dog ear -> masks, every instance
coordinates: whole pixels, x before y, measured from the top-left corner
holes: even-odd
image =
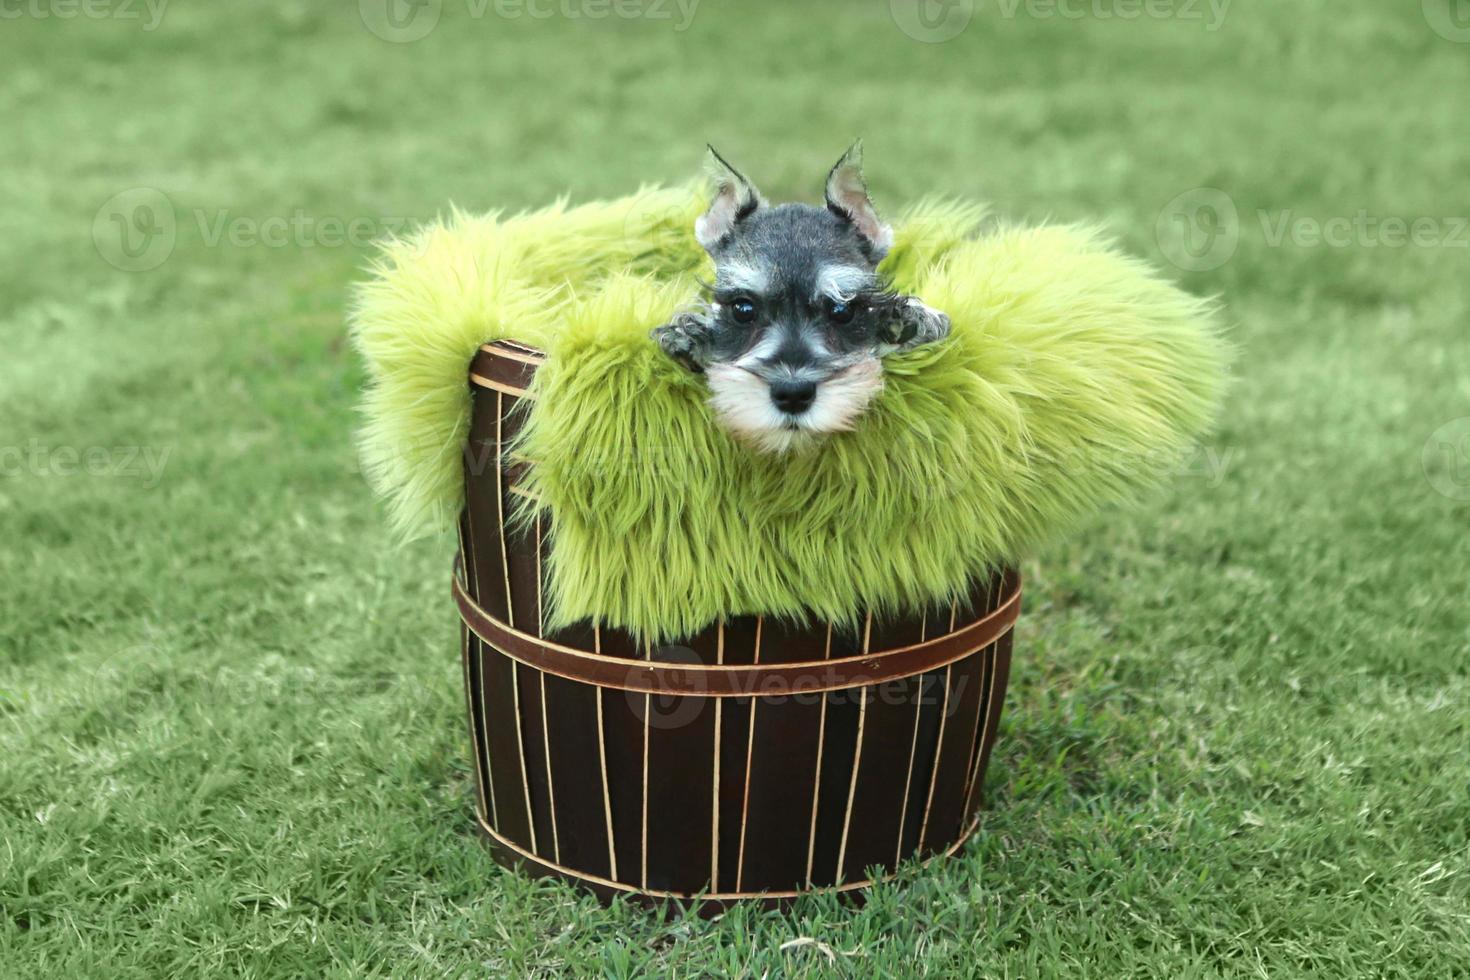
[[[880,219],[869,197],[862,172],[862,145],[859,139],[846,152],[828,174],[825,195],[828,209],[851,223],[866,242],[875,260],[882,258],[892,245],[893,235],[891,227]]]
[[[700,244],[708,251],[713,251],[734,229],[737,224],[765,204],[757,189],[710,146],[709,171],[716,190],[708,210],[695,221],[695,235]]]

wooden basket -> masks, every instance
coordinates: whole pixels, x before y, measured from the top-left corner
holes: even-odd
[[[524,418],[515,409],[544,355],[520,344],[500,342],[482,347],[471,368],[473,407],[454,594],[462,617],[463,654],[480,824],[500,863],[570,880],[608,900],[619,893],[648,901],[701,899],[707,912],[744,897],[780,903],[812,889],[861,890],[908,858],[950,854],[960,847],[977,826],[983,780],[1005,694],[1021,586],[1014,570],[977,583],[968,599],[895,622],[865,616],[857,636],[829,625],[800,628],[758,616],[731,617],[676,645],[648,648],[623,631],[584,624],[550,633],[543,629],[543,569],[549,534],[542,523],[519,530],[507,520],[525,470],[503,450]]]

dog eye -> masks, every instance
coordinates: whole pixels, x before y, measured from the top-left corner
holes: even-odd
[[[756,319],[756,307],[754,301],[747,297],[738,297],[729,304],[732,315],[736,322],[743,324],[749,324]]]
[[[829,319],[838,324],[846,324],[852,321],[856,312],[856,303],[829,299],[827,303],[827,311]]]

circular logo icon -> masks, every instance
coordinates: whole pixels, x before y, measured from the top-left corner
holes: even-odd
[[[687,695],[647,694],[629,690],[626,695],[631,712],[649,728],[661,730],[676,730],[693,723],[704,711],[707,699],[699,694],[704,688],[703,672],[692,671],[687,673],[694,693]],[[680,664],[700,664],[701,660],[693,650],[682,646],[658,647],[653,653],[652,659],[661,665]]]
[[[1239,242],[1239,223],[1237,209],[1232,199],[1225,192],[1214,188],[1202,187],[1189,190],[1173,198],[1159,214],[1155,229],[1156,241],[1163,255],[1178,268],[1195,272],[1210,271],[1221,267],[1233,257]]]
[[[896,25],[908,36],[923,43],[939,43],[953,39],[966,29],[974,14],[975,0],[890,0],[890,13]]]
[[[442,10],[442,0],[359,0],[359,14],[363,23],[371,33],[383,40],[393,43],[410,43],[424,38],[437,26]]]
[[[1424,17],[1433,31],[1447,40],[1457,43],[1470,43],[1470,0],[1421,0]]]
[[[1448,498],[1461,501],[1470,501],[1470,417],[1463,417],[1447,423],[1435,431],[1426,442],[1422,450],[1421,461],[1425,476],[1435,491]]]
[[[69,676],[68,693],[82,709],[105,714],[125,714],[137,708],[147,688],[147,664],[153,662],[148,647],[136,645],[125,647],[105,647],[99,650],[83,664],[78,664]]]
[[[163,192],[153,188],[139,187],[124,191],[110,198],[96,213],[92,227],[93,244],[99,255],[112,266],[127,272],[147,271],[158,267],[166,261],[175,247],[177,234],[176,214],[171,201]]]
[[[682,200],[667,190],[642,190],[631,200],[623,222],[623,234],[636,267],[639,256],[644,254],[655,255],[664,254],[685,239],[693,239],[693,226]]]

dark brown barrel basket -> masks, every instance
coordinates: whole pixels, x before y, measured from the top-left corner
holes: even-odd
[[[982,785],[1006,690],[1021,585],[1014,569],[975,584],[968,599],[890,622],[863,615],[859,631],[749,616],[730,617],[677,644],[649,648],[621,630],[585,624],[549,632],[543,629],[543,573],[550,535],[543,521],[522,529],[507,519],[526,469],[504,449],[524,418],[516,409],[543,354],[522,344],[499,342],[482,347],[470,368],[473,406],[454,593],[459,608],[479,822],[499,862],[588,887],[605,901],[620,895],[647,902],[698,900],[704,914],[746,897],[777,904],[821,888],[857,894],[909,858],[952,854],[978,825]]]

